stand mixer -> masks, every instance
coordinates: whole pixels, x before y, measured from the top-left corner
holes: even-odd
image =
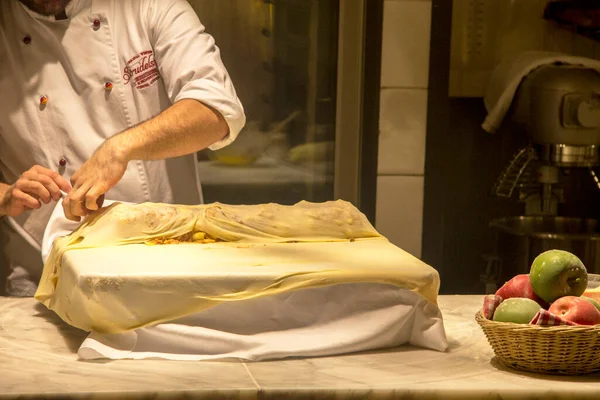
[[[590,272],[600,272],[600,236],[596,220],[585,218],[569,218],[559,216],[559,205],[565,201],[564,186],[575,169],[586,172],[590,178],[590,184],[600,189],[600,183],[597,170],[600,165],[600,73],[593,69],[575,65],[553,64],[538,68],[528,75],[521,83],[509,114],[513,128],[526,133],[529,144],[515,155],[498,179],[491,192],[496,196],[510,198],[517,192],[519,201],[525,204],[523,216],[494,219],[489,225],[498,233],[496,255],[491,263],[488,258],[488,268],[484,276],[489,290],[491,281],[498,285],[519,273],[527,273],[534,258],[543,251],[555,248],[571,251],[580,257]]]

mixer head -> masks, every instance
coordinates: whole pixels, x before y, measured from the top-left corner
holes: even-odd
[[[539,159],[553,165],[568,167],[590,167],[600,165],[600,73],[594,69],[571,65],[555,64],[537,68],[523,80],[518,90],[511,110],[512,120],[524,128],[532,145],[538,154]]]
[[[586,168],[600,190],[600,183],[595,170],[600,164],[600,73],[593,69],[575,65],[554,64],[537,68],[523,80],[518,90],[510,112],[512,122],[518,125],[527,134],[530,146],[521,150],[514,156],[494,187],[493,192],[497,196],[510,197],[518,187],[520,199],[526,203],[526,213],[533,214],[556,215],[556,204],[562,201],[561,181],[565,176],[564,171],[570,168]]]

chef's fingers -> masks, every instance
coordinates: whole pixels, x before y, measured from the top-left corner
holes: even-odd
[[[71,212],[70,207],[71,200],[69,196],[67,196],[63,199],[62,204],[64,213],[67,219],[71,220],[72,221],[78,222],[82,219]]]
[[[37,164],[21,175],[23,178],[42,183],[50,193],[52,199],[56,201],[60,199],[60,189],[67,193],[71,190],[69,183],[61,176],[57,172],[38,165]]]
[[[89,185],[86,185],[78,187],[76,185],[67,197],[70,198],[69,205],[69,209],[71,213],[75,216],[81,217],[86,216],[89,212],[85,205],[85,196],[89,189]]]
[[[17,188],[14,188],[12,194],[13,201],[17,201],[25,207],[31,209],[39,209],[41,206],[41,202],[29,194]]]
[[[60,199],[61,195],[59,186],[56,183],[52,178],[44,174],[39,174],[34,178],[46,188],[50,195],[52,200],[56,201]]]
[[[70,211],[74,216],[83,217],[84,217],[89,214],[89,211],[87,210],[83,201],[77,200],[71,198],[70,203],[70,208],[69,206]]]
[[[57,187],[65,193],[69,193],[71,190],[71,186],[69,182],[61,176],[58,172],[40,166],[36,166],[39,167],[35,170],[39,175],[44,175],[51,179]]]
[[[85,207],[89,210],[93,210],[91,211],[98,210],[102,206],[104,190],[98,186],[92,186],[88,191],[85,196]]]
[[[28,179],[24,173],[21,178],[19,178],[15,184],[15,188],[29,195],[30,196],[34,197],[47,204],[52,200],[52,196],[50,192],[40,181]]]

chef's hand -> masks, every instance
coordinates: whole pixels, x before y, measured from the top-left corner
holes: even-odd
[[[9,187],[0,200],[0,215],[7,215],[13,217],[19,216],[25,211],[33,209],[39,209],[42,205],[42,203],[47,204],[52,201],[56,201],[60,199],[61,195],[60,190],[68,194],[71,190],[71,186],[61,175],[54,171],[38,165],[35,165],[21,175],[14,184]]]
[[[119,182],[125,172],[128,162],[123,153],[108,140],[101,146],[96,151],[71,178],[72,190],[63,200],[63,205],[65,216],[69,219],[75,221],[80,221],[81,217],[85,216],[101,207],[104,199],[104,194]]]

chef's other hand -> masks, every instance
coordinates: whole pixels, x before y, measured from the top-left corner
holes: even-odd
[[[46,168],[39,165],[35,165],[21,175],[13,185],[8,189],[0,200],[0,211],[4,214],[13,217],[19,216],[25,211],[33,209],[39,209],[44,204],[59,200],[61,196],[60,190],[66,193],[71,192],[71,185],[59,174],[55,171]]]
[[[85,216],[101,207],[104,199],[104,194],[119,182],[125,173],[128,161],[124,155],[124,153],[114,146],[110,140],[101,145],[96,151],[71,178],[72,190],[63,200],[63,205],[65,216],[69,219],[75,221],[79,221]]]

